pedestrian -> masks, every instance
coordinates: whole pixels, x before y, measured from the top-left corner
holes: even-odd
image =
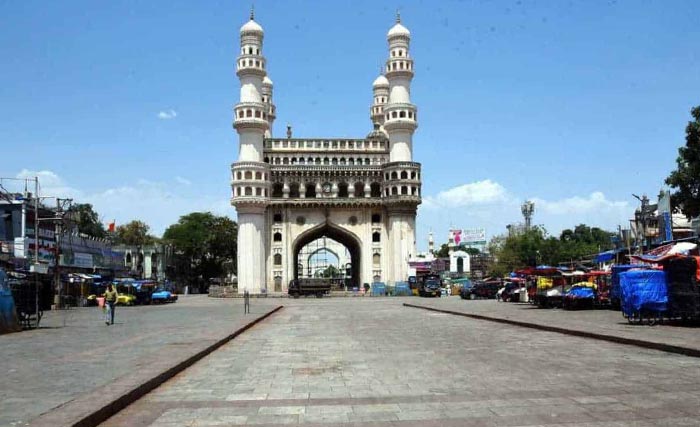
[[[115,306],[117,301],[118,295],[116,288],[111,284],[109,284],[104,294],[105,316],[105,322],[107,325],[114,324],[114,316]]]

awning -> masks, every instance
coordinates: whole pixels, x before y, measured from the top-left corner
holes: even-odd
[[[595,257],[594,262],[599,263],[607,262],[612,260],[616,257],[617,251],[613,250],[609,251],[605,251],[600,253]]]

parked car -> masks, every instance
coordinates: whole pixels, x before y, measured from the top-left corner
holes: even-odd
[[[463,284],[460,290],[459,294],[462,299],[468,299],[471,292],[471,290],[475,285],[475,283],[467,283]]]
[[[177,295],[160,287],[151,294],[151,302],[152,304],[173,302],[177,301],[178,297]]]
[[[477,282],[467,291],[465,293],[464,299],[491,299],[496,298],[496,295],[500,287],[500,282],[494,281],[490,282]]]
[[[437,280],[431,279],[427,279],[419,289],[419,296],[426,297],[440,297],[441,293],[441,289],[440,282]]]
[[[503,288],[498,291],[498,298],[505,302],[515,302],[519,301],[519,296],[520,284],[512,282],[507,282]]]

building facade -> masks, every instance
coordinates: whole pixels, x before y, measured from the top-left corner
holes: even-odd
[[[408,259],[416,255],[415,232],[416,210],[421,201],[421,166],[412,159],[413,134],[417,127],[417,111],[410,99],[410,86],[414,73],[413,61],[409,52],[411,33],[400,23],[400,16],[387,35],[389,53],[384,72],[373,82],[373,99],[369,110],[373,128],[366,138],[293,138],[289,126],[285,138],[275,138],[272,131],[277,109],[273,102],[273,84],[268,75],[266,59],[263,55],[264,31],[251,14],[250,20],[240,28],[240,54],[235,65],[240,83],[240,102],[235,105],[233,126],[239,135],[238,159],[232,166],[232,203],[238,213],[238,291],[255,293],[286,292],[289,281],[300,275],[299,254],[306,245],[322,237],[327,237],[345,246],[350,254],[349,281],[353,287],[378,280],[390,283],[408,280]]]

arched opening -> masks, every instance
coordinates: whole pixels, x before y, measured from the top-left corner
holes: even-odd
[[[406,186],[402,186],[401,189],[401,194],[404,195],[408,195],[408,187]]]
[[[398,179],[398,175],[396,171],[393,171],[391,174],[391,179],[394,180]]]
[[[273,264],[276,266],[281,266],[282,264],[282,255],[278,253],[273,256]]]
[[[315,183],[307,183],[305,186],[306,191],[305,192],[305,197],[308,198],[315,198],[316,196],[316,188]]]
[[[281,242],[282,240],[282,234],[279,232],[275,232],[273,236],[273,241],[276,242]]]
[[[300,184],[298,183],[292,183],[290,186],[289,198],[299,198],[300,196]]]
[[[456,262],[457,266],[457,272],[459,273],[463,273],[464,271],[464,261],[463,257],[458,257]]]
[[[381,242],[381,236],[380,232],[376,231],[372,233],[372,241],[373,243],[377,243]]]
[[[348,196],[348,184],[345,182],[340,182],[338,185],[338,197],[341,198],[347,198]]]
[[[132,262],[132,257],[131,253],[127,253],[125,259],[125,264],[130,265]]]
[[[320,242],[319,248],[332,251],[318,254],[328,260],[333,254],[338,260],[338,265],[334,267],[339,270],[338,275],[343,278],[332,279],[335,287],[342,285],[348,288],[361,286],[361,242],[357,236],[331,223],[323,223],[305,232],[296,238],[292,245],[292,251],[294,258],[294,278],[309,277],[308,265],[304,266],[305,259],[299,255],[303,253],[307,257],[314,254],[316,248],[312,245],[307,248],[313,241],[315,245]],[[349,262],[343,263],[343,257],[339,250],[335,250],[339,246],[343,247],[349,257]],[[334,269],[329,269],[324,274],[336,273]],[[328,242],[338,242],[335,248]]]
[[[272,194],[272,198],[277,197],[279,198],[283,197],[283,184],[281,183],[275,183],[274,185],[273,183]]]
[[[376,267],[381,267],[381,258],[380,254],[376,253],[374,254],[373,255],[373,267],[378,268]]]
[[[407,179],[408,177],[408,175],[406,171],[402,171],[400,177],[401,175],[401,179]]]
[[[371,197],[381,197],[381,186],[379,183],[375,182],[372,182],[370,186],[371,190],[370,192]]]
[[[364,189],[364,183],[360,182],[356,182],[354,185],[354,191],[355,197],[363,197],[365,196]]]

